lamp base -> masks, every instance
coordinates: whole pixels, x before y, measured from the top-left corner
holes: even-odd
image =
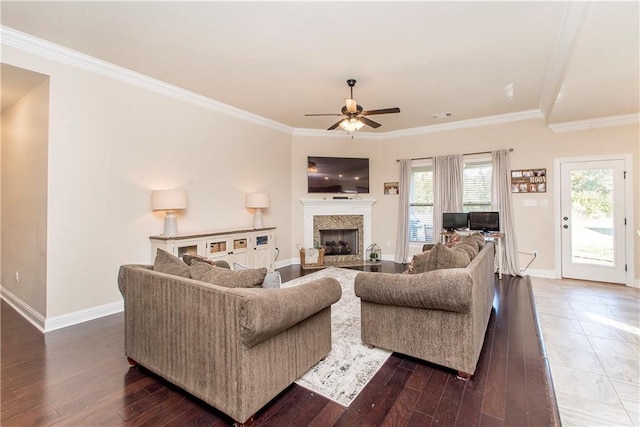
[[[174,237],[178,235],[177,223],[177,219],[175,215],[175,211],[171,210],[167,210],[164,222],[164,236],[170,237]]]
[[[261,209],[257,208],[255,213],[254,220],[254,229],[262,229],[263,227],[263,215],[261,211]]]

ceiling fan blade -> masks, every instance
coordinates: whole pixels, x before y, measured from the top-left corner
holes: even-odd
[[[329,113],[322,113],[318,114],[306,114],[303,116],[340,116],[343,114]]]
[[[333,125],[326,130],[331,130],[335,129],[339,126],[342,121],[343,120],[341,120],[337,122]]]
[[[377,128],[381,126],[382,125],[365,117],[361,116],[357,118],[359,120],[365,124],[373,128]]]
[[[361,115],[372,115],[385,114],[396,113],[400,113],[400,109],[397,107],[393,107],[395,108],[390,108],[374,110],[363,111]]]

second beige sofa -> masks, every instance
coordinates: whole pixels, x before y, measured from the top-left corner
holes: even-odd
[[[461,378],[468,379],[474,373],[483,344],[494,296],[494,244],[488,242],[466,267],[442,269],[416,274],[359,273],[355,281],[355,293],[361,300],[361,333],[363,343],[408,355],[456,370]]]

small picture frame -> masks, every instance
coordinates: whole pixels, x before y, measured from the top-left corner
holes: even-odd
[[[397,195],[398,193],[399,183],[397,182],[385,182],[384,185],[384,194],[387,195]]]

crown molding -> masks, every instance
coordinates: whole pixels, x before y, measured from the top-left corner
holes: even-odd
[[[73,50],[2,25],[0,29],[0,36],[2,45],[11,47],[94,73],[118,80],[136,86],[202,107],[223,114],[289,134],[293,132],[293,128],[275,121],[212,99],[128,69]]]
[[[517,121],[545,118],[542,111],[537,109],[523,111],[457,121],[435,125],[424,126],[401,130],[378,133],[360,132],[353,133],[354,139],[384,140],[384,139],[419,135],[454,130],[499,124]],[[349,136],[349,134],[323,130],[307,129],[296,128],[292,131],[294,136],[330,137],[335,138]]]
[[[593,129],[597,128],[618,126],[640,124],[640,113],[632,113],[630,114],[613,116],[590,119],[565,122],[552,124],[548,124],[548,127],[555,133],[574,131]]]
[[[363,139],[384,139],[384,133],[379,133],[361,132],[359,131],[351,133],[347,133],[341,130],[336,131],[322,130],[306,128],[294,128],[292,134],[295,136],[316,137],[333,138]]]
[[[463,120],[440,124],[421,127],[412,128],[404,130],[392,131],[382,134],[385,138],[396,137],[404,137],[446,131],[485,126],[500,124],[519,121],[544,118],[542,111],[537,109],[523,111],[483,117]]]
[[[14,48],[94,73],[108,77],[226,115],[294,136],[378,140],[402,137],[506,123],[516,121],[545,118],[545,115],[541,109],[535,109],[439,124],[394,131],[376,133],[362,132],[347,133],[305,128],[295,128],[215,100],[128,69],[73,50],[19,31],[0,24],[0,37],[2,45]],[[560,132],[632,124],[640,122],[638,114],[625,115],[553,124],[547,126],[554,132]],[[574,16],[574,21],[578,19]]]

